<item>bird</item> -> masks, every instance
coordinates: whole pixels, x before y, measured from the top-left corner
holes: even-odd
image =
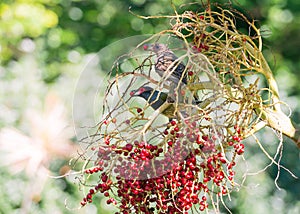
[[[130,93],[131,96],[136,96],[141,97],[148,102],[153,109],[156,110],[162,106],[168,99],[168,95],[167,93],[156,90],[155,90],[151,87],[147,86],[143,86],[136,90],[132,90]],[[172,104],[171,106],[172,101],[170,100],[170,106],[169,106],[161,113],[165,116],[169,118],[169,119],[174,118],[175,110],[174,106]]]
[[[170,81],[176,84],[177,85],[181,82],[186,85],[188,81],[187,80],[187,74],[185,65],[181,62],[180,61],[173,51],[170,50],[167,46],[168,45],[157,43],[153,43],[155,44],[145,44],[144,46],[144,50],[152,51],[156,54],[157,58],[155,64],[155,71],[162,77],[169,76],[166,80]],[[171,75],[167,74],[168,72],[172,72]]]
[[[156,90],[149,86],[143,86],[136,90],[132,90],[130,93],[131,96],[136,96],[141,97],[148,102],[153,109],[156,110],[162,106],[165,102],[169,102],[170,104],[162,113],[162,114],[170,119],[170,120],[176,117],[176,112],[174,103],[176,103],[168,95],[167,93]],[[201,101],[199,101],[193,100],[192,105],[197,105],[201,103]],[[184,111],[180,111],[180,112],[184,117],[188,116],[186,112]]]
[[[171,82],[170,88],[171,90],[169,91],[175,91],[176,86],[179,86],[179,91],[181,91],[182,87],[182,86],[187,85],[188,81],[188,73],[186,70],[186,66],[181,62],[180,61],[173,51],[168,48],[167,45],[159,43],[156,43],[152,44],[145,44],[143,48],[144,48],[144,50],[152,51],[156,54],[157,58],[154,67],[155,65],[155,70],[160,76],[164,78],[164,77],[168,76],[166,80]],[[193,93],[193,95],[195,102],[200,102],[199,98],[197,94],[198,93]],[[182,98],[180,96],[178,101],[182,102]],[[173,95],[171,99],[176,99]],[[171,72],[171,74],[168,73]]]

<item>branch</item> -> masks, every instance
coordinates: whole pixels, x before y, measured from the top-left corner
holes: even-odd
[[[272,93],[272,98],[273,104],[274,109],[268,108],[260,109],[256,109],[262,113],[262,117],[266,122],[268,126],[282,133],[291,139],[295,142],[298,148],[300,148],[300,130],[296,130],[292,123],[290,118],[281,111],[278,87],[272,72],[261,51],[255,49],[248,43],[246,43],[246,47],[249,52],[258,58],[261,62],[261,70],[258,70],[264,75],[268,82],[269,89]]]
[[[289,117],[285,115],[282,111],[279,111],[268,108],[267,108],[262,111],[262,119],[266,119],[265,120],[270,127],[273,128],[278,131],[283,133],[285,135],[293,140],[296,144],[299,149],[300,147],[300,140],[299,131],[296,130],[291,121]]]

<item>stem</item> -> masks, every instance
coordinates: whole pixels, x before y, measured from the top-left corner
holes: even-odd
[[[277,84],[270,68],[261,51],[257,50],[255,50],[247,41],[246,46],[247,50],[258,59],[261,63],[261,69],[257,71],[261,73],[264,75],[268,82],[270,90],[272,93],[272,99],[275,105],[274,106],[275,110],[280,111],[280,104],[278,88]]]
[[[262,114],[262,118],[265,119],[268,125],[269,126],[280,132],[288,137],[293,140],[296,144],[299,149],[300,147],[299,129],[298,132],[293,125],[289,117],[285,115],[282,111],[279,111],[268,108],[267,108],[263,110]]]
[[[262,119],[266,120],[268,126],[282,133],[291,139],[295,142],[298,148],[300,148],[300,130],[296,130],[292,123],[291,119],[281,111],[279,95],[278,88],[277,84],[270,68],[261,51],[255,49],[248,43],[246,43],[246,47],[248,51],[260,60],[261,64],[261,70],[257,70],[264,75],[268,82],[269,88],[272,93],[272,98],[273,104],[274,109],[268,108],[261,109],[257,109],[258,113],[262,111]]]
[[[142,130],[138,131],[144,135],[148,129],[152,124],[157,117],[166,109],[169,107],[170,103],[166,102],[156,110],[154,112],[151,116],[148,122],[144,125]]]

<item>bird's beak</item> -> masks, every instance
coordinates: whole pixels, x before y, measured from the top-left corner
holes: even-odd
[[[137,90],[133,90],[130,92],[130,96],[132,96],[130,97],[137,96],[136,92],[137,94]]]

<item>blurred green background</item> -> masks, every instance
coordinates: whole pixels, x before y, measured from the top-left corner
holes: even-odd
[[[54,179],[50,176],[59,176],[69,171],[69,160],[76,155],[77,146],[72,125],[72,100],[77,79],[92,55],[107,45],[120,39],[135,35],[156,33],[169,27],[167,19],[141,20],[129,12],[130,7],[134,13],[144,15],[172,14],[173,10],[169,0],[16,0],[2,0],[0,4],[0,159],[0,213],[107,213],[113,213],[114,207],[106,205],[101,196],[97,196],[96,202],[80,210],[77,209],[82,196],[72,177]],[[299,100],[300,96],[300,59],[299,55],[300,41],[300,0],[258,0],[252,1],[240,0],[232,2],[233,6],[255,19],[262,29],[265,44],[264,53],[274,73],[279,85],[282,100],[289,104],[293,112],[292,117],[296,124],[300,124]],[[232,194],[231,201],[227,204],[233,213],[267,214],[276,213],[300,214],[300,182],[285,171],[281,169],[277,183],[281,189],[276,188],[275,181],[278,169],[275,164],[263,171],[249,176],[238,193]],[[241,161],[241,169],[247,168],[252,172],[257,172],[269,164],[270,160],[262,153],[253,140],[247,143],[246,157],[247,161]],[[282,164],[300,177],[300,162],[299,151],[289,139],[284,139],[284,146]],[[279,141],[270,129],[257,134],[266,149],[274,155]],[[173,0],[176,6],[194,1],[182,0]],[[228,1],[213,1],[220,3],[228,3]],[[241,170],[241,177],[246,170]],[[182,11],[187,6],[177,10]]]

